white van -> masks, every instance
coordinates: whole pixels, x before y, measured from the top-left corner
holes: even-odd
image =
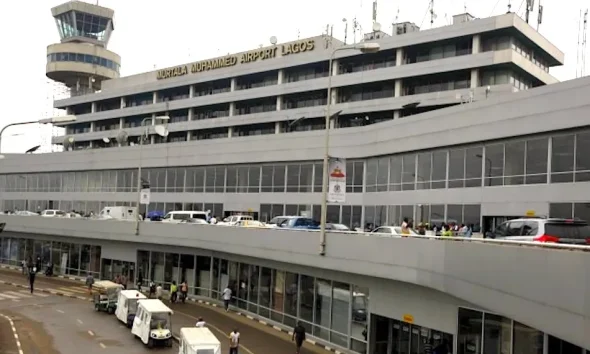
[[[173,211],[166,214],[162,220],[162,222],[171,223],[180,223],[190,219],[200,219],[204,220],[209,221],[210,217],[210,213],[207,211]]]
[[[66,215],[66,213],[64,211],[60,210],[54,210],[48,209],[50,210],[44,210],[41,212],[41,216],[44,217],[65,217]]]
[[[135,221],[139,217],[137,213],[137,207],[121,206],[107,206],[102,209],[99,214],[97,218],[104,219],[127,220],[131,220]]]
[[[131,331],[133,335],[139,337],[143,343],[150,347],[161,344],[171,347],[173,342],[171,327],[171,323],[173,311],[169,308],[161,301],[157,299],[145,299],[143,300],[138,300],[138,307]]]
[[[221,354],[221,343],[213,333],[207,328],[199,328],[192,327],[188,328],[181,328],[180,333],[179,354],[195,354],[199,353],[216,354]]]
[[[146,299],[146,296],[136,290],[121,290],[119,293],[117,306],[115,312],[115,316],[129,328],[131,328],[137,311],[138,301],[142,299]]]

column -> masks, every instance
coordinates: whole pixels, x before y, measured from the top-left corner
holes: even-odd
[[[471,71],[470,88],[473,89],[474,89],[480,86],[479,83],[479,70],[477,69],[472,69]]]
[[[95,122],[93,121],[94,122],[90,122],[90,132],[94,132],[95,130]],[[93,148],[93,143],[92,139],[89,143],[89,147],[92,148]]]
[[[275,122],[275,134],[280,134],[280,132],[281,122]]]
[[[230,91],[233,92],[236,90],[237,80],[236,78],[232,78],[230,84]],[[229,111],[229,115],[230,117],[235,115],[235,102],[230,102]]]
[[[153,93],[153,104],[156,104],[157,102],[157,93],[155,90]]]
[[[278,71],[278,79],[277,84],[280,85],[283,83],[284,73],[285,72],[281,69],[279,70]]]
[[[192,133],[191,131],[187,131],[187,141],[191,141],[192,137]]]
[[[190,85],[189,88],[189,98],[193,98],[194,96],[194,89],[195,89],[194,85]]]
[[[400,79],[396,79],[394,85],[394,97],[401,97],[402,95],[402,80]],[[400,110],[394,110],[393,117],[393,119],[397,119],[400,118]]]
[[[126,104],[126,102],[125,97],[121,97],[120,100],[120,107],[121,109],[125,108]]]
[[[194,108],[192,107],[190,108],[188,108],[188,121],[192,121],[194,118]]]
[[[397,48],[396,53],[396,66],[400,66],[404,64],[404,52],[403,48]]]
[[[481,37],[478,33],[478,35],[474,35],[472,38],[472,54],[477,54],[481,52]],[[470,88],[474,89],[480,86],[479,83],[479,70],[477,69],[472,69],[471,72],[471,77]]]
[[[92,102],[91,105],[91,113],[96,113],[96,102]]]
[[[282,97],[281,95],[277,95],[276,100],[276,110],[278,111],[282,110]]]
[[[333,87],[331,89],[331,97],[327,98],[329,99],[332,106],[338,103],[337,101],[338,97],[338,89]],[[334,59],[332,63],[332,71],[331,75],[333,76],[337,76],[339,71],[339,63],[337,59]],[[336,126],[336,121],[337,120],[334,119],[330,120],[330,129],[334,129]],[[336,110],[332,109],[331,111],[333,112]]]
[[[228,136],[230,139],[233,135],[233,127],[229,126],[231,127],[228,127]]]
[[[156,139],[155,135],[148,135],[149,136],[150,145],[151,144],[155,144],[155,139]],[[156,114],[154,113],[152,114],[151,125],[154,126],[156,125],[156,118],[155,120]],[[149,134],[149,130],[150,131],[148,127],[148,134]],[[143,134],[143,131],[142,132]]]
[[[124,127],[124,118],[122,117],[118,119],[120,120],[119,121],[120,129],[123,129]]]

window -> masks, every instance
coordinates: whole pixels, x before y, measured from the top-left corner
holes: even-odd
[[[526,143],[526,171],[525,184],[534,184],[547,183],[547,174],[548,152],[548,138],[539,138],[541,139],[529,140]]]
[[[557,136],[552,138],[551,174],[551,183],[564,183],[573,182],[574,161],[575,139],[574,135],[565,135],[563,136]]]
[[[502,186],[504,181],[503,177],[504,171],[504,144],[496,144],[492,145],[485,146],[485,150],[484,169],[485,175],[484,186]]]
[[[504,185],[520,185],[524,183],[525,163],[525,141],[518,141],[516,142],[509,142],[505,144],[505,156],[504,179]]]
[[[590,150],[590,132],[585,132],[583,133],[576,134],[576,148],[575,171],[576,169],[575,180],[577,182],[586,181],[590,181],[590,154],[586,153]]]

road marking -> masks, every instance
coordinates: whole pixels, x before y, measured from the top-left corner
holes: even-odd
[[[95,335],[94,332],[93,332],[90,330],[88,330],[88,334],[91,336],[94,336]]]
[[[227,338],[229,334],[221,330],[215,326],[207,322],[206,327],[210,328],[216,331],[222,335],[222,336]],[[192,319],[198,321],[198,318],[195,317],[179,311],[175,311],[175,313],[179,314]],[[253,352],[242,344],[238,344],[243,350],[249,354],[254,354]]]
[[[64,314],[65,312],[62,310],[56,309],[57,312]]]
[[[18,354],[23,354],[23,351],[21,345],[20,339],[15,326],[14,323],[11,318],[2,314],[0,314],[0,316],[6,319],[9,323],[13,332],[13,335],[15,339],[16,344],[18,348]]]
[[[101,348],[106,349],[106,345],[104,345],[101,341],[99,344]]]
[[[84,323],[79,319],[77,319],[77,322],[82,325]]]
[[[83,290],[84,289],[79,289],[71,287],[61,287],[63,288],[59,288],[59,290],[62,290],[70,292],[74,292],[78,293],[87,294],[87,291]]]
[[[20,293],[12,291],[7,291],[4,293],[11,295],[12,295],[23,298],[31,298],[32,296],[26,293]]]
[[[7,299],[17,299],[21,296],[16,296],[4,293],[2,293],[1,292],[0,297],[3,297]]]
[[[32,295],[40,297],[48,297],[49,295],[41,293],[36,292],[32,294]],[[29,296],[30,292],[25,290],[21,290],[18,292]]]

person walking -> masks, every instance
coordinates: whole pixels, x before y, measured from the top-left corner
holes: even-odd
[[[229,287],[229,284],[223,291],[222,296],[224,304],[225,311],[227,312],[229,311],[229,307],[232,295],[232,291]]]
[[[239,342],[240,338],[240,334],[237,328],[236,328],[229,334],[230,346],[229,354],[238,354]]]
[[[92,287],[94,283],[94,279],[92,274],[90,273],[88,273],[86,278],[85,283],[88,289],[88,293],[91,294],[92,294]]]
[[[183,304],[184,303],[185,303],[188,293],[188,286],[186,281],[184,280],[183,280],[180,287],[180,292],[182,296],[181,299]]]
[[[34,290],[34,285],[37,268],[33,266],[29,268],[29,279],[30,289],[30,293],[33,294]]]
[[[202,328],[206,326],[206,323],[202,317],[199,317],[197,322],[196,325],[197,328]]]
[[[293,331],[292,340],[293,341],[295,341],[296,347],[296,354],[300,354],[300,352],[302,345],[306,338],[305,328],[303,326],[301,322],[298,322]]]

